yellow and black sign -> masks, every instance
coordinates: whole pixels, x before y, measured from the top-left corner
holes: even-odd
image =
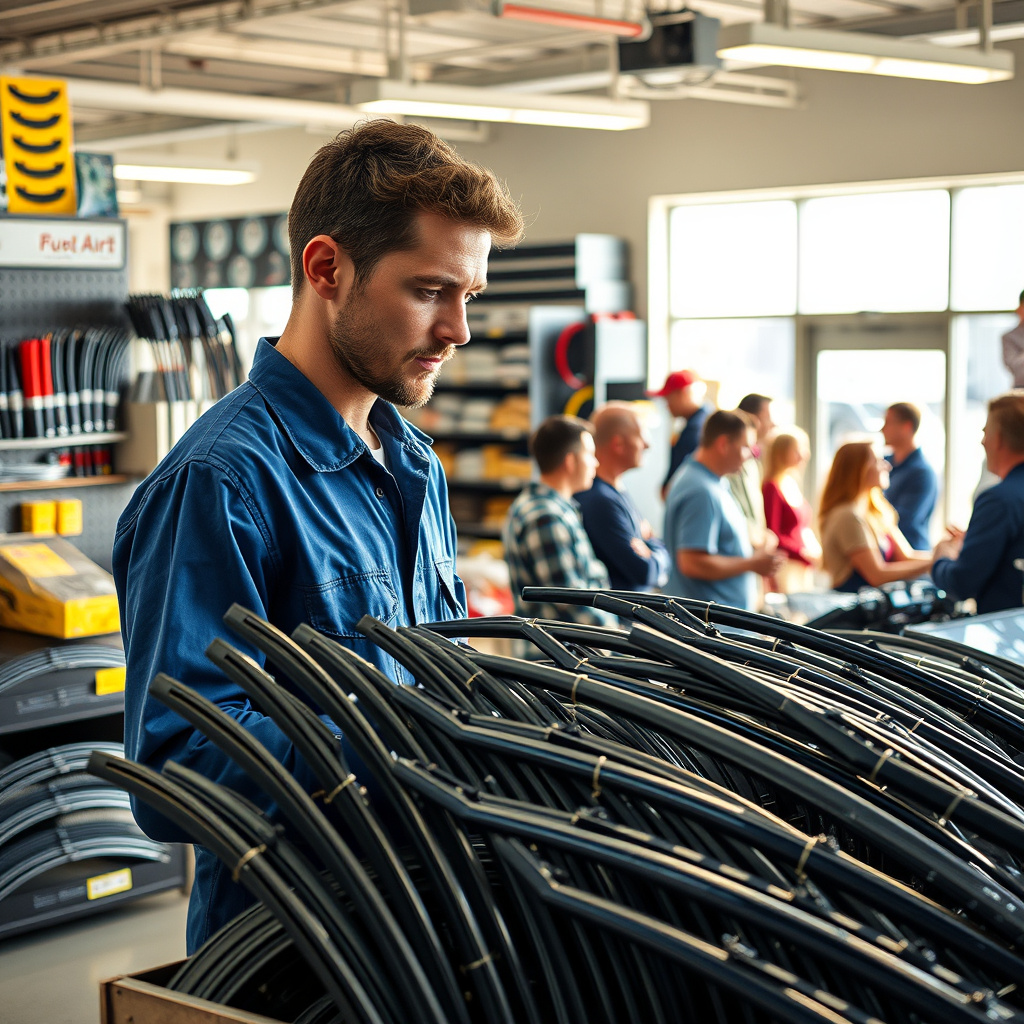
[[[8,213],[76,214],[75,159],[72,150],[72,126],[65,81],[31,78],[0,77],[0,127],[7,177]]]

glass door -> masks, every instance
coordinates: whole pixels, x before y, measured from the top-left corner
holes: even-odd
[[[808,327],[809,401],[805,421],[811,425],[812,465],[808,490],[819,494],[836,450],[849,440],[872,440],[883,451],[881,428],[886,408],[896,402],[911,402],[921,410],[922,421],[916,440],[940,478],[940,502],[932,524],[936,540],[944,521],[943,500],[947,446],[946,415],[948,329],[945,323],[901,323],[897,321],[869,326],[858,324],[818,324]]]

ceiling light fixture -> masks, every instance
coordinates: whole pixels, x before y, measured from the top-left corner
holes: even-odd
[[[160,155],[151,157],[134,154],[124,161],[115,159],[114,176],[118,180],[137,181],[152,181],[212,185],[232,185],[247,184],[257,179],[259,169],[257,164],[209,160],[205,158],[186,158]]]
[[[351,84],[349,102],[364,112],[494,122],[612,130],[624,130],[646,127],[649,122],[650,112],[648,102],[573,95],[534,95],[506,92],[496,89],[377,79],[367,79]]]
[[[505,19],[525,21],[564,28],[585,30],[608,34],[624,38],[637,38],[649,34],[650,24],[596,17],[517,4],[499,3],[498,17]]]
[[[791,29],[778,24],[750,22],[721,29],[717,49],[718,57],[750,64],[786,66],[952,82],[964,84],[979,84],[1009,79],[1014,75],[1014,55],[1006,51],[956,50],[920,42],[910,42],[871,34],[810,29]]]

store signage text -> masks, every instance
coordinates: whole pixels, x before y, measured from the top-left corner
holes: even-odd
[[[41,267],[64,266],[75,268],[122,268],[125,262],[125,230],[123,222],[70,220],[64,221],[17,219],[12,217],[0,219],[0,267]]]

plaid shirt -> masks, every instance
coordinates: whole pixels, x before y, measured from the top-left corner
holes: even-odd
[[[516,613],[526,617],[546,618],[604,626],[618,626],[616,617],[606,612],[583,606],[534,603],[524,604],[519,595],[525,586],[569,587],[587,589],[607,589],[610,585],[607,569],[596,557],[582,523],[577,502],[563,498],[547,484],[532,481],[517,497],[510,508],[503,532],[505,556],[509,564],[512,590]]]

